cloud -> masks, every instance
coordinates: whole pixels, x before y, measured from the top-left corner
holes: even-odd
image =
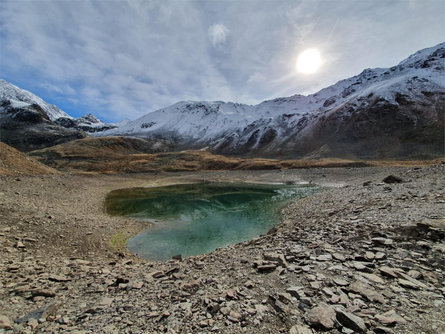
[[[410,0],[410,6],[416,6],[416,11],[405,11],[406,1],[353,2],[349,1],[308,1],[290,2],[285,0],[267,1],[171,1],[167,0],[73,1],[54,1],[50,0],[28,1],[2,0],[0,6],[1,77],[35,93],[76,116],[90,112],[110,121],[138,117],[181,100],[225,100],[248,103],[257,103],[270,98],[314,91],[373,66],[391,66],[418,49],[442,42],[444,1],[437,1],[426,4],[420,0]],[[324,61],[323,71],[305,79],[295,73],[295,59],[301,50],[316,46],[322,53]]]
[[[215,47],[217,46],[225,43],[227,38],[229,34],[229,30],[225,25],[221,24],[212,24],[208,29],[208,34],[211,42]]]

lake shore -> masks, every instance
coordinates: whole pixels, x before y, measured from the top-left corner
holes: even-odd
[[[2,315],[7,317],[15,331],[33,332],[38,331],[99,333],[144,332],[214,332],[223,333],[252,332],[265,333],[288,332],[297,325],[306,330],[322,328],[335,332],[347,327],[374,331],[378,328],[387,328],[395,333],[440,333],[438,328],[443,328],[444,286],[444,251],[443,230],[445,206],[445,164],[418,168],[406,167],[343,168],[261,171],[239,171],[106,175],[67,175],[0,177],[0,236],[3,257],[0,269],[2,280],[0,290]],[[112,217],[105,214],[104,200],[108,191],[128,187],[155,186],[198,181],[287,182],[320,184],[331,188],[286,207],[284,222],[274,232],[254,240],[181,261],[151,262],[137,258],[122,247],[126,239],[147,227],[145,223],[119,217]],[[399,176],[404,182],[391,184],[381,183],[390,173]],[[326,319],[318,319],[309,310],[321,310]],[[344,320],[343,312],[362,319]],[[433,224],[430,228],[417,227],[416,223]]]

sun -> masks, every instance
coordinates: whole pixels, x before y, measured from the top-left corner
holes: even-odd
[[[300,53],[297,59],[296,66],[297,71],[304,74],[312,74],[316,72],[320,68],[321,64],[321,57],[320,53],[317,49],[313,48],[309,49],[307,49]]]

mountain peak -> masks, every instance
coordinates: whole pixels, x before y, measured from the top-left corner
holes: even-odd
[[[47,115],[53,121],[59,118],[68,118],[72,119],[72,117],[54,105],[48,103],[43,100],[34,94],[26,90],[20,88],[6,81],[7,80],[0,79],[0,101],[4,100],[11,101],[12,105],[22,104],[26,104],[30,105],[35,104],[39,106]]]

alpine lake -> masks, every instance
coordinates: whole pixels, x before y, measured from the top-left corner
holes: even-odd
[[[219,248],[249,240],[266,233],[272,228],[281,222],[281,210],[290,202],[312,194],[320,189],[316,186],[304,185],[237,183],[192,183],[149,188],[131,188],[115,190],[108,194],[105,201],[107,213],[111,215],[118,215],[154,223],[150,227],[128,240],[127,247],[132,253],[149,260],[168,260],[177,255],[185,257],[207,253]]]

